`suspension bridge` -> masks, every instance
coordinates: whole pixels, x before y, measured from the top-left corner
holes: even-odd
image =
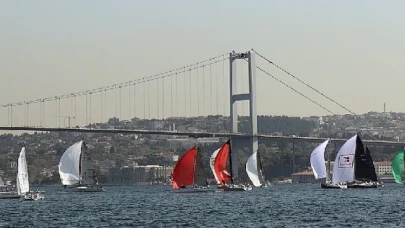
[[[99,133],[145,134],[176,135],[194,137],[238,137],[253,150],[257,149],[257,139],[268,139],[307,142],[322,142],[322,138],[264,135],[257,132],[257,108],[258,99],[264,101],[268,91],[257,85],[277,83],[296,93],[323,111],[334,116],[335,112],[298,90],[270,72],[269,68],[277,70],[310,89],[324,99],[345,112],[355,115],[352,111],[302,80],[254,49],[250,51],[239,53],[234,52],[221,54],[205,60],[154,75],[103,87],[48,97],[24,101],[12,102],[0,105],[0,130],[13,131],[55,131]],[[220,132],[203,132],[187,129],[174,131],[166,129],[156,129],[151,126],[141,129],[106,129],[101,126],[114,117],[125,122],[134,119],[162,121],[179,118],[204,117],[208,116],[222,116],[229,117],[231,123]],[[249,133],[240,133],[238,129],[238,119],[241,116],[249,117]],[[376,145],[403,146],[403,142],[395,142],[372,140],[364,140],[366,144]],[[341,143],[345,139],[331,139],[332,142]]]

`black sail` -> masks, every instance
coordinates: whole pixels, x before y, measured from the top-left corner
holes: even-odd
[[[366,147],[366,158],[368,166],[368,171],[369,179],[372,181],[377,181],[377,177],[374,165],[373,160],[371,156],[370,152],[367,146]]]
[[[260,157],[260,153],[258,151],[257,153],[257,160],[259,172],[259,179],[261,183],[264,183],[265,182],[265,178],[263,169]]]
[[[362,181],[368,181],[370,180],[369,176],[369,166],[366,157],[363,144],[359,136],[357,136],[356,144],[355,157],[355,172],[354,170],[355,176],[355,180]]]
[[[201,152],[199,147],[197,147],[197,151],[195,159],[195,163],[194,178],[194,182],[196,185],[203,186],[207,185],[207,178],[206,173],[204,169],[203,158],[202,160]]]

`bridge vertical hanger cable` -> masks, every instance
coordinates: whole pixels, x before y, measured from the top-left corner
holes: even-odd
[[[178,76],[178,74],[176,71],[175,76],[175,88],[174,92],[175,98],[174,97],[175,105],[175,114],[174,114],[175,116],[179,115],[178,110],[178,104],[177,106],[178,100],[178,78],[177,80]]]
[[[187,105],[186,106],[187,100],[187,96],[186,91],[187,93],[186,80],[186,69],[184,66],[183,75],[183,82],[184,98],[184,117],[187,117],[187,113],[186,109]]]
[[[165,93],[164,86],[164,78],[167,76],[163,76],[161,80],[159,80],[161,85],[160,87],[161,89],[161,94],[162,100],[161,98],[162,104],[162,120],[166,119],[165,118],[165,105],[164,101],[165,101],[164,97]]]
[[[60,120],[61,116],[61,100],[62,99],[58,98],[58,110],[59,116],[58,117],[59,129],[61,126],[61,118]]]
[[[222,68],[222,90],[225,94],[222,95],[223,97],[224,98],[228,97],[224,95],[226,95],[226,90],[224,89],[225,87],[225,56],[223,57]],[[223,101],[223,116],[226,116],[226,101],[225,101],[226,99],[222,99]]]
[[[151,83],[149,79],[148,82],[148,118],[150,121],[151,117],[151,112],[150,108],[151,104],[151,98],[150,94],[151,96],[150,83]]]
[[[192,87],[192,71],[193,70],[189,69],[189,89],[188,87],[189,91],[189,104],[190,111],[189,113],[191,118],[193,114],[192,113],[192,97],[193,99],[191,87]]]
[[[209,62],[209,84],[208,84],[210,88],[210,114],[208,115],[213,115],[213,107],[212,109],[213,104],[213,100],[212,85],[213,87],[212,80],[212,68],[211,59]]]
[[[159,97],[160,99],[159,84],[159,80],[156,80],[156,87],[157,93],[156,100],[157,104],[156,113],[157,114],[156,117],[158,119],[160,119],[160,101]]]
[[[173,76],[170,76],[170,117],[173,117]]]
[[[322,96],[332,102],[350,113],[354,115],[356,115],[356,114],[344,106],[337,102],[331,98],[313,87],[297,77],[281,67],[268,59],[256,51],[257,50],[252,49],[252,51],[258,55],[260,57],[269,63],[273,65],[277,68],[295,79],[306,86]]]
[[[137,89],[136,91],[136,83],[133,83],[133,94],[134,98],[133,105],[134,108],[133,113],[133,117],[136,118],[137,116],[136,110],[137,112],[136,102],[137,98],[136,93]]]
[[[143,85],[143,118],[145,121],[146,117],[146,83],[142,83]]]
[[[122,95],[121,91],[122,87],[120,85],[119,87],[119,118],[121,122],[122,118],[122,98],[121,94]]]
[[[218,63],[215,63],[215,83],[216,87],[215,85],[216,91],[216,115],[217,115],[221,114],[219,112],[219,97],[218,99],[219,91],[219,87],[218,72]]]
[[[88,126],[88,94],[86,91],[85,98],[85,109],[86,113],[84,114],[86,114],[85,121],[85,126]]]
[[[58,101],[59,100],[55,99],[55,114],[56,112],[55,117],[55,127],[58,127],[59,123],[59,119],[58,106]]]
[[[200,115],[200,93],[199,78],[199,67],[197,62],[197,67],[196,71],[197,75],[196,77],[197,83],[196,81],[197,89],[197,117],[201,116]]]
[[[103,92],[100,92],[100,123],[103,123]]]
[[[128,83],[128,105],[129,115],[128,120],[131,120],[132,114],[132,105],[131,90],[131,85],[129,81]]]
[[[89,120],[90,128],[91,130],[92,122],[92,92],[90,92],[89,95]]]
[[[104,123],[107,123],[107,89],[104,89]]]
[[[202,68],[202,108],[201,112],[202,116],[205,116],[206,105],[205,104],[205,66],[207,65],[203,65]]]
[[[114,102],[115,110],[114,117],[116,118],[118,117],[117,110],[117,88],[115,85],[113,90],[114,92]]]

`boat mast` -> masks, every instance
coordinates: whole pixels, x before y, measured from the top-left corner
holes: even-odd
[[[234,181],[233,178],[233,174],[232,170],[233,172],[232,165],[232,155],[231,144],[232,144],[229,139],[229,155],[228,153],[229,161],[230,172],[231,178],[231,182],[233,185]]]
[[[194,158],[193,171],[193,185],[196,185],[195,177],[196,167],[196,163],[198,154],[197,154],[199,150],[199,148],[197,147],[195,147],[196,151]]]

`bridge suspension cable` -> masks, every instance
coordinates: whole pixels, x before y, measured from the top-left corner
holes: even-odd
[[[271,77],[280,83],[289,88],[300,95],[318,106],[328,112],[332,114],[333,115],[337,115],[331,111],[314,100],[305,95],[294,88],[276,77],[266,71],[258,66],[256,66],[257,69]]]
[[[115,90],[119,89],[119,93],[122,87],[126,87],[130,85],[139,84],[156,80],[175,75],[176,74],[180,74],[188,70],[193,70],[197,69],[202,66],[205,66],[218,63],[225,60],[228,53],[225,53],[196,63],[181,67],[161,73],[146,77],[108,86],[101,87],[94,89],[73,93],[66,94],[58,96],[54,96],[50,97],[33,100],[11,103],[0,105],[0,108],[6,108],[12,106],[19,106],[23,105],[27,103],[30,104],[51,101],[69,98],[73,96],[85,96],[90,92],[94,94],[104,91]]]
[[[260,57],[269,63],[273,65],[280,70],[284,72],[298,81],[314,91],[332,102],[350,113],[354,115],[356,115],[355,113],[344,106],[328,96],[318,90],[307,83],[300,79],[283,68],[271,61],[267,58],[262,55],[255,50],[253,48],[252,51],[258,55]]]

